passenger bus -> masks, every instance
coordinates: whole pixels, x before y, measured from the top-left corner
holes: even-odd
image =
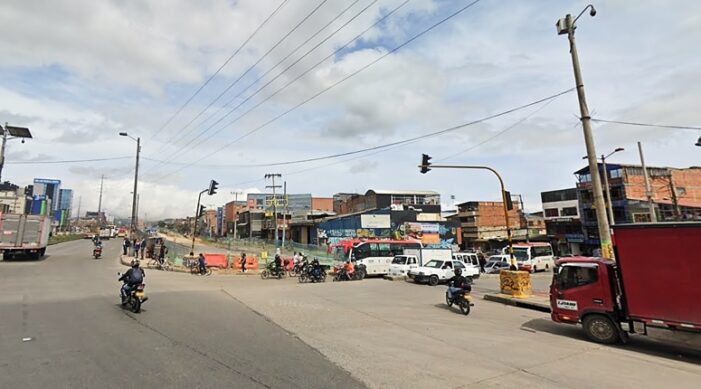
[[[333,246],[335,260],[344,262],[350,260],[365,265],[367,274],[370,275],[381,275],[388,274],[391,262],[395,256],[403,254],[405,249],[419,249],[424,247],[420,241],[410,240],[369,239],[351,239],[342,241]]]

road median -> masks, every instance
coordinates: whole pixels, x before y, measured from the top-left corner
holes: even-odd
[[[551,311],[549,302],[547,296],[535,295],[525,298],[516,298],[509,295],[498,293],[486,293],[483,297],[484,300],[501,303],[503,304],[549,313]]]

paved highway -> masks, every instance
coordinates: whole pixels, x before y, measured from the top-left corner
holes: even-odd
[[[120,241],[107,242],[103,259],[95,260],[90,257],[92,245],[89,241],[76,241],[50,247],[44,260],[33,262],[0,262],[0,388],[129,388],[133,387],[206,388],[252,388],[267,387],[301,388],[364,387],[345,371],[291,334],[248,308],[211,283],[215,279],[182,274],[147,271],[146,289],[151,299],[140,314],[133,314],[119,308],[117,271],[125,271],[117,262]]]

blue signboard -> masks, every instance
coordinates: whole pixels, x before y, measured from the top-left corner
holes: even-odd
[[[221,236],[222,234],[223,220],[224,211],[223,213],[223,207],[218,207],[216,211],[216,218],[217,216],[216,223],[216,234],[217,236]]]

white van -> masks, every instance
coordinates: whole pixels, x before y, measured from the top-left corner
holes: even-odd
[[[528,271],[532,273],[539,271],[548,271],[554,268],[554,257],[552,248],[549,243],[539,242],[535,242],[533,243],[521,243],[513,245],[513,254],[516,259],[519,270]],[[508,247],[506,247],[503,252],[508,255]]]
[[[461,262],[465,265],[467,274],[464,276],[470,276],[476,279],[480,277],[480,272],[479,257],[474,253],[465,253],[460,252],[452,254],[452,259],[457,260]]]

